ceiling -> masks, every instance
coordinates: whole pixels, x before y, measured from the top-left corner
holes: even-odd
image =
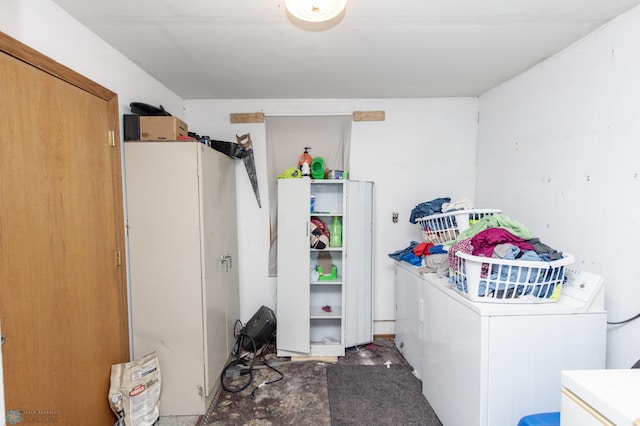
[[[317,98],[412,98],[454,96],[476,96],[522,72],[620,14],[639,4],[640,0],[349,0],[345,13],[329,26],[311,28],[288,16],[281,0],[54,0],[57,4],[146,71],[184,99]]]

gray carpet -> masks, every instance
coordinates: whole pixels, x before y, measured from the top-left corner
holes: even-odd
[[[412,373],[411,367],[404,365],[392,365],[388,368],[380,365],[343,365],[327,365],[327,384],[332,426],[383,425],[409,425],[438,426],[442,425],[438,418],[421,392],[421,382]]]

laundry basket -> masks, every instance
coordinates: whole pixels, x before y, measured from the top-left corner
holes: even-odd
[[[574,263],[575,259],[572,255],[565,253],[563,258],[550,262],[509,260],[476,256],[456,251],[453,264],[450,268],[450,282],[455,289],[469,299],[476,302],[503,303],[551,303],[559,300],[565,279],[565,266]]]
[[[501,210],[495,209],[469,209],[467,210],[459,210],[426,216],[415,220],[416,224],[420,227],[424,241],[436,244],[442,244],[448,241],[455,240],[459,234],[467,229],[485,216],[501,213]]]

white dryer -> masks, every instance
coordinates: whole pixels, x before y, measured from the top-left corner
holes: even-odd
[[[422,290],[415,302],[421,336],[421,365],[418,369],[423,382],[423,393],[444,425],[513,426],[525,415],[560,410],[561,371],[577,369],[605,369],[606,345],[606,312],[604,308],[603,277],[566,267],[567,282],[559,302],[539,304],[509,304],[472,302],[449,285],[448,281],[433,274],[420,275],[415,267],[404,262],[398,262],[396,267],[415,276],[422,284]]]

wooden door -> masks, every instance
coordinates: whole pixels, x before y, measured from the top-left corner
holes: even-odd
[[[0,32],[0,101],[0,316],[5,343],[2,348],[7,420],[11,424],[53,423],[63,425],[111,425],[114,419],[108,404],[110,365],[129,360],[125,268],[122,264],[124,231],[117,101],[116,95],[8,37]]]

